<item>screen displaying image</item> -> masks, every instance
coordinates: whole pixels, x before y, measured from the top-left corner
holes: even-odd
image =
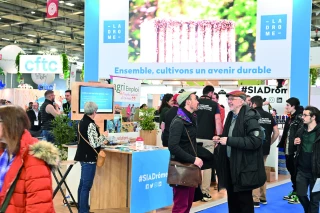
[[[213,0],[209,1],[197,0],[187,0],[183,1],[175,0],[170,1],[162,0],[151,0],[149,1],[130,1],[129,8],[129,38],[128,61],[136,63],[172,63],[195,62],[251,62],[255,61],[256,43],[256,30],[257,0]]]
[[[79,111],[80,113],[84,113],[84,106],[86,102],[94,102],[98,105],[98,109],[97,113],[113,113],[113,88],[98,87],[84,86],[80,86],[79,103]]]

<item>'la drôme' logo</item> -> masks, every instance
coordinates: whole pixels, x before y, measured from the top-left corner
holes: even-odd
[[[282,40],[286,39],[287,23],[287,15],[285,14],[281,15],[265,15],[261,16],[261,32],[260,36],[261,40]]]
[[[114,20],[110,21],[104,21],[104,35],[103,39],[104,43],[125,43],[125,21],[123,20]]]

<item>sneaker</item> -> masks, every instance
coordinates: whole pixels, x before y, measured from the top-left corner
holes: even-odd
[[[300,204],[298,197],[296,195],[292,195],[292,199],[287,202],[290,204]]]
[[[260,203],[258,202],[254,202],[254,207],[256,208],[260,208]]]
[[[203,202],[207,202],[213,199],[212,198],[210,195],[211,194],[205,194],[207,193],[203,194],[203,199],[202,200]]]
[[[288,195],[283,197],[284,200],[289,200],[287,201],[291,200],[293,195],[297,195],[296,194],[295,192],[290,192]]]
[[[267,200],[261,200],[260,198],[260,203],[266,205],[267,204]]]

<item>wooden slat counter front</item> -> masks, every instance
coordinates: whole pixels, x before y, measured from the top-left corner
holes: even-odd
[[[103,167],[97,167],[96,173],[92,189],[90,195],[90,209],[100,209],[129,208],[130,206],[131,175],[132,152],[123,152],[118,150],[108,149],[104,149],[106,155],[105,163]]]

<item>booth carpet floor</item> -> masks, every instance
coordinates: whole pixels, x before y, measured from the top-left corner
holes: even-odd
[[[271,188],[267,190],[267,200],[268,204],[266,205],[260,205],[260,208],[255,208],[255,213],[275,213],[279,212],[284,213],[302,213],[304,212],[302,207],[301,204],[288,204],[288,202],[284,200],[283,201],[283,196],[292,189],[291,187],[291,183],[287,183],[282,185]],[[227,203],[226,203],[201,211],[201,213],[228,213],[228,208]]]

